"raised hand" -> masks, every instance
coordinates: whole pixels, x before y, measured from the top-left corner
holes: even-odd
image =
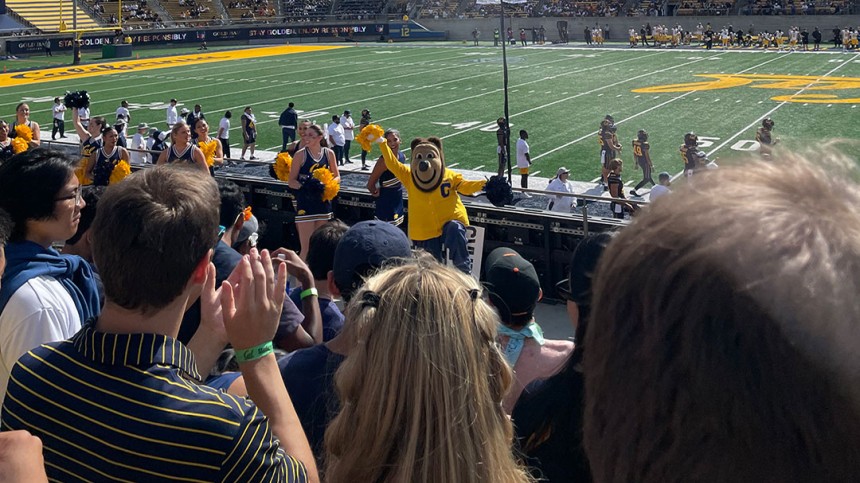
[[[222,283],[221,294],[222,317],[230,343],[238,350],[254,347],[273,339],[276,332],[284,300],[287,276],[286,266],[279,266],[276,275],[268,249],[261,252],[253,247],[249,255],[244,256],[229,280]]]

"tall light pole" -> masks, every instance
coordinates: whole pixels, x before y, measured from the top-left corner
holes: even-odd
[[[508,71],[506,53],[506,45],[508,40],[504,23],[505,17],[504,6],[506,1],[500,0],[500,23],[501,27],[500,34],[502,38],[503,56],[503,82],[505,133],[505,151],[507,167],[507,175],[509,183],[512,183],[512,173],[510,132],[509,111],[508,84]]]

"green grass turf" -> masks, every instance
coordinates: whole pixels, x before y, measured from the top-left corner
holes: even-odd
[[[767,113],[776,121],[775,133],[789,146],[802,147],[828,138],[857,136],[857,121],[860,117],[860,79],[851,88],[831,91],[806,89],[803,94],[825,94],[859,101],[827,104],[780,102],[771,97],[797,94],[804,87],[761,88],[762,82],[727,89],[666,93],[635,93],[632,89],[707,80],[694,74],[763,74],[860,78],[860,54],[817,54],[744,52],[557,48],[509,48],[510,112],[513,132],[529,130],[533,169],[550,178],[562,164],[573,170],[572,179],[591,181],[599,175],[596,129],[607,112],[615,117],[625,160],[631,165],[630,143],[639,128],[649,130],[655,171],[679,172],[683,166],[678,151],[685,132],[692,130],[711,143],[702,147],[713,157],[730,157],[737,142],[754,139],[759,119]],[[189,108],[199,101],[213,127],[226,109],[234,110],[232,142],[240,142],[239,115],[245,105],[253,106],[258,119],[260,149],[277,149],[281,146],[277,116],[290,100],[320,123],[330,121],[330,115],[350,108],[356,117],[362,108],[371,109],[374,120],[386,128],[399,128],[406,148],[413,137],[435,135],[444,138],[446,160],[460,168],[494,169],[496,161],[494,120],[503,113],[501,51],[493,47],[447,46],[363,45],[336,50],[126,73],[0,89],[0,114],[11,119],[16,102],[29,97],[33,118],[49,129],[51,99],[67,90],[88,89],[93,96],[92,115],[108,115],[110,120],[121,99],[132,101],[133,124],[144,121],[164,127],[164,103],[173,96]],[[629,168],[627,179],[636,177]],[[358,156],[357,145],[350,154]]]

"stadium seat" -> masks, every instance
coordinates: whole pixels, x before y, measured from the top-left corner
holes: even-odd
[[[72,0],[6,0],[6,6],[22,18],[37,28],[43,31],[60,31],[60,25],[63,21],[67,29],[73,29],[73,11],[76,10],[77,28],[96,28],[100,26],[88,12],[79,7],[75,8]],[[60,13],[62,9],[62,19]]]

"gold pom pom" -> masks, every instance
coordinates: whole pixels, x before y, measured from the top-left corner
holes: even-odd
[[[220,143],[219,139],[213,139],[207,142],[199,141],[199,147],[203,153],[207,164],[211,168],[214,164],[214,160],[217,148]]]
[[[327,168],[320,168],[313,171],[313,177],[320,181],[324,185],[324,190],[322,196],[322,201],[326,202],[335,198],[339,192],[340,184],[339,180],[335,179],[331,171]]]
[[[292,159],[291,155],[287,152],[280,152],[277,157],[274,166],[274,170],[277,177],[280,181],[287,182],[289,179],[290,171],[291,169]]]
[[[78,167],[73,171],[76,177],[81,185],[88,185],[92,184],[92,181],[86,177],[86,173],[89,161],[89,158],[82,158],[79,163]]]
[[[11,144],[12,148],[14,154],[18,154],[26,151],[29,147],[29,141],[28,141],[21,137],[16,137],[11,140]]]
[[[364,151],[371,151],[372,145],[380,139],[384,137],[384,131],[382,127],[376,124],[369,124],[362,129],[360,133],[356,138]]]
[[[113,169],[109,179],[109,184],[113,184],[121,181],[131,174],[131,168],[129,164],[124,160],[120,160]]]
[[[33,133],[31,129],[26,125],[16,125],[15,128],[16,138],[23,138],[28,144],[33,138]]]

